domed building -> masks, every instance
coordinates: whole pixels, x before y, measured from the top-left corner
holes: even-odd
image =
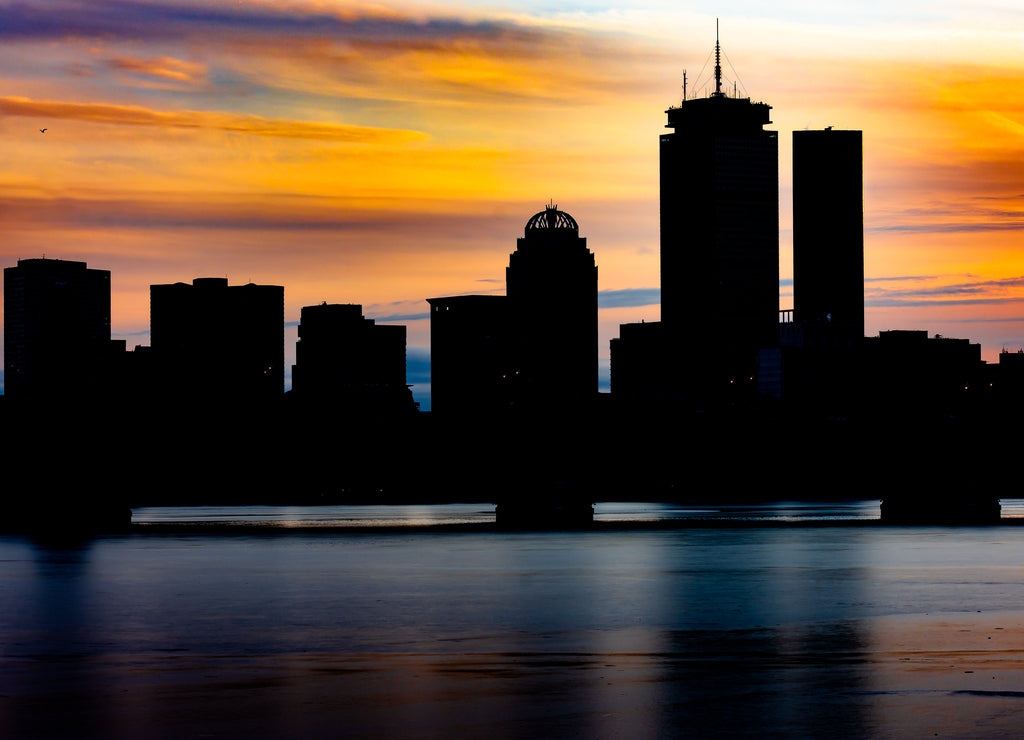
[[[572,216],[552,204],[529,219],[506,268],[506,291],[519,332],[519,396],[526,402],[556,403],[585,400],[598,392],[598,344],[597,311],[598,272],[593,253],[588,249],[586,239],[579,236],[579,226]]]
[[[592,398],[598,392],[597,273],[595,259],[572,216],[551,204],[530,218],[506,269],[506,296],[467,295],[427,299],[431,307],[431,360],[432,408],[442,414],[484,417],[494,412],[516,408],[548,409]]]

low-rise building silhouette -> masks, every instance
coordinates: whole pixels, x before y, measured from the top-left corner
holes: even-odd
[[[295,363],[292,374],[292,394],[301,402],[345,407],[347,411],[360,414],[395,413],[414,411],[416,407],[406,380],[406,327],[401,325],[380,325],[362,316],[362,306],[357,304],[323,304],[301,308]]]
[[[1024,348],[1011,352],[1004,348],[998,356],[998,362],[986,365],[984,378],[979,390],[985,396],[986,410],[997,419],[1003,419],[1011,416],[1024,405]]]
[[[679,354],[673,350],[662,321],[621,324],[619,336],[610,341],[610,367],[611,393],[615,398],[628,402],[661,401],[674,399],[680,395],[679,383],[684,375],[674,363]]]
[[[284,287],[250,284],[230,287],[226,278],[196,278],[191,284],[182,283],[151,285],[150,304],[152,360],[160,387],[158,392],[161,396],[249,403],[272,401],[284,392]]]
[[[917,419],[927,416],[945,417],[961,413],[973,403],[985,377],[980,345],[969,340],[938,335],[930,338],[924,330],[892,330],[880,332],[878,336],[865,338],[862,365],[864,387],[863,408],[878,416],[899,415]]]
[[[427,299],[430,310],[431,373],[431,413],[456,416],[477,415],[483,417],[509,410],[514,405],[518,367],[515,335],[507,297],[491,295],[464,295]]]

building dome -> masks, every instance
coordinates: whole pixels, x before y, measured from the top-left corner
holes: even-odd
[[[536,214],[530,218],[526,225],[525,230],[528,236],[533,230],[546,230],[550,229],[571,230],[578,233],[579,229],[578,223],[572,216],[565,212],[558,210],[556,205],[545,206],[545,210]]]

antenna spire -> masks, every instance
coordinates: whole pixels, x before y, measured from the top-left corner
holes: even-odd
[[[723,97],[724,95],[721,90],[722,82],[721,56],[719,38],[719,21],[716,17],[716,35],[715,58],[715,90],[714,97]]]

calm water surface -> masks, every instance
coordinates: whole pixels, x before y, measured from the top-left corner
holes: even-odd
[[[434,532],[421,526],[407,531],[335,528],[184,535],[141,533],[62,543],[12,536],[0,538],[0,737],[709,737],[1015,737],[1024,732],[1024,527],[897,528],[848,526],[558,533]],[[135,521],[181,521],[190,516],[249,521],[393,520],[394,511],[255,510],[139,510]],[[861,518],[874,503],[807,509],[794,505],[725,513],[745,517]],[[406,517],[428,521],[494,516],[487,506],[421,507]],[[621,504],[598,513],[620,517],[660,516],[655,505]]]

